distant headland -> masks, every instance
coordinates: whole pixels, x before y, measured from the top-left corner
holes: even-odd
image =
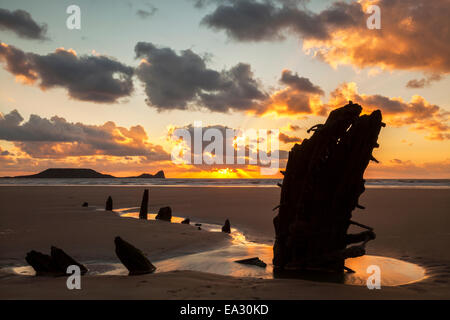
[[[9,177],[2,177],[5,178],[47,178],[45,179],[54,178],[66,179],[73,178],[79,178],[83,179],[88,178],[115,178],[119,179],[132,178],[154,178],[165,179],[165,175],[163,170],[158,171],[155,175],[145,173],[138,176],[126,177],[116,177],[111,175],[105,174],[100,173],[92,169],[78,168],[50,168],[36,174],[19,176]]]

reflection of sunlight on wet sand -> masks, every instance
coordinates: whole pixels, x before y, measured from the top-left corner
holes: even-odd
[[[175,270],[193,270],[240,277],[255,277],[269,279],[274,278],[272,261],[273,255],[273,250],[271,245],[261,244],[248,241],[243,233],[233,227],[230,234],[232,238],[232,244],[225,248],[181,256],[156,262],[157,272],[163,272]],[[346,284],[355,285],[365,285],[368,278],[371,274],[367,273],[367,267],[371,265],[376,265],[380,267],[381,273],[381,286],[391,286],[402,285],[422,280],[425,278],[425,269],[415,264],[391,258],[367,255],[365,256],[346,260],[346,266],[355,271],[355,273],[345,273],[342,282]],[[251,257],[258,257],[268,264],[266,268],[249,265],[243,265],[233,262],[240,259],[250,258]],[[122,216],[138,218],[138,208],[129,208],[127,209],[122,209]],[[221,232],[221,226],[202,223],[202,229],[212,232]],[[185,218],[177,217],[173,217],[172,222],[179,223]],[[149,214],[149,219],[154,219],[155,214]]]
[[[240,277],[251,277],[269,279],[274,279],[272,262],[273,254],[272,246],[249,241],[241,231],[233,228],[230,234],[232,238],[231,245],[223,248],[185,255],[158,261],[151,261],[157,268],[156,272],[164,272],[176,270],[191,270]],[[346,266],[355,271],[355,273],[345,273],[341,282],[352,285],[365,285],[368,278],[371,274],[367,273],[368,266],[375,265],[381,269],[381,286],[394,286],[407,284],[426,279],[426,273],[425,269],[415,264],[391,258],[367,255],[365,256],[346,260]],[[121,263],[106,263],[97,261],[86,265],[89,269],[89,275],[126,275],[129,273]],[[258,257],[267,264],[266,268],[239,264],[233,261],[252,257]],[[123,217],[139,218],[139,207],[114,210]],[[16,274],[32,276],[36,272],[29,266],[8,268],[8,271]],[[215,224],[201,223],[201,229],[211,232],[221,232],[221,226]],[[172,216],[172,223],[181,223],[185,218]],[[148,220],[154,220],[157,214],[148,214]],[[191,220],[191,225],[197,223]],[[308,277],[301,277],[307,280]]]
[[[239,240],[234,240],[231,246],[225,248],[192,254],[154,262],[157,267],[157,272],[162,272],[174,270],[192,270],[241,277],[245,277],[272,278],[272,249],[270,246],[257,244],[245,245],[240,237],[242,236],[237,231],[230,234],[233,236],[238,233]],[[243,265],[233,262],[236,260],[253,257],[257,256],[262,260],[267,263],[267,267],[263,268],[249,265]]]
[[[129,212],[131,213],[127,213],[121,214],[121,217],[126,217],[139,218],[139,212]],[[184,219],[184,218],[172,216],[172,221],[170,222],[177,223],[181,223]],[[149,213],[148,216],[148,220],[155,220],[157,214],[153,214]]]
[[[8,268],[5,269],[7,269],[6,271],[11,271],[11,272],[19,275],[30,276],[34,276],[35,274],[35,273],[34,269],[30,266],[22,266],[18,267],[13,267],[8,270]]]
[[[107,263],[94,262],[85,264],[88,268],[88,272],[87,274],[92,276],[99,275],[128,275],[128,270],[120,263]],[[28,276],[34,276],[36,273],[31,266],[22,266],[18,267],[5,268],[5,271],[9,273],[14,273],[19,275]]]
[[[156,272],[163,272],[175,270],[191,270],[208,272],[239,277],[249,277],[272,278],[272,247],[267,245],[248,241],[243,233],[233,227],[230,235],[232,238],[232,243],[229,247],[186,255],[160,261],[153,262],[157,267]],[[267,268],[263,268],[249,265],[243,265],[233,262],[236,260],[253,257],[257,256],[267,264]],[[139,218],[139,208],[125,208],[114,210],[119,213],[121,217],[126,217]],[[221,232],[221,226],[202,222],[200,227],[204,230],[211,232]],[[172,216],[172,223],[181,223],[185,218]],[[154,220],[157,214],[148,214],[148,220]],[[196,221],[191,221],[191,225],[195,225]]]
[[[345,282],[346,283],[357,285],[366,285],[367,278],[372,274],[367,274],[367,268],[371,265],[379,266],[381,271],[381,286],[392,286],[408,284],[422,280],[426,277],[426,270],[418,265],[393,258],[367,255],[357,258],[347,259],[345,265],[355,271],[354,275],[347,272]]]

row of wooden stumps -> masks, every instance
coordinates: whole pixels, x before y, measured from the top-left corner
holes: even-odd
[[[147,221],[148,217],[149,191],[148,189],[145,189],[143,195],[140,208],[139,215],[139,219],[143,219]],[[155,218],[156,219],[160,220],[169,221],[170,222],[172,218],[172,211],[171,207],[167,206],[168,207],[163,207],[159,209],[158,213]],[[111,196],[110,195],[107,199],[105,206],[105,210],[108,211],[113,211],[113,200]],[[187,220],[183,223],[187,223],[190,219],[185,219]],[[83,206],[85,206],[84,203]]]
[[[278,214],[274,219],[274,224],[276,237],[273,249],[274,255],[273,260],[274,270],[277,275],[298,275],[304,271],[335,272],[352,271],[345,267],[345,259],[364,255],[367,242],[376,238],[372,228],[356,222],[352,218],[352,211],[356,208],[365,209],[358,202],[360,195],[365,191],[363,174],[370,161],[377,161],[372,154],[373,149],[379,147],[377,140],[381,127],[386,126],[382,121],[381,111],[377,110],[369,114],[360,115],[362,111],[361,105],[350,103],[332,111],[324,124],[317,125],[308,130],[315,133],[308,139],[304,139],[300,145],[296,144],[290,151],[281,187],[280,204],[273,210],[278,209]],[[357,234],[346,234],[350,225],[355,225],[367,230]],[[349,246],[360,242],[359,245]]]
[[[37,276],[66,276],[67,268],[72,265],[79,266],[81,275],[83,275],[88,271],[87,267],[77,261],[62,250],[51,245],[50,255],[45,254],[34,250],[28,252],[25,259],[32,266],[35,271]],[[117,236],[114,240],[115,246],[115,253],[124,266],[128,269],[130,275],[137,275],[151,273],[157,269],[149,260],[142,251],[132,245],[121,238]],[[138,217],[147,221],[148,215],[149,190],[145,188]],[[160,208],[155,219],[171,222],[172,216],[172,210],[169,206]],[[105,206],[105,210],[109,211],[113,211],[113,201],[111,196],[108,196]],[[230,233],[231,229],[230,222],[227,218],[221,232]],[[190,219],[186,218],[180,223],[185,224],[190,224]],[[84,202],[81,207],[88,207],[88,203]],[[202,224],[196,224],[199,230]],[[239,263],[247,263],[245,261]]]
[[[139,212],[139,219],[148,220],[149,189],[145,189],[143,195]],[[159,209],[158,213],[154,219],[168,221],[170,222],[172,218],[172,210],[170,206],[166,206]],[[109,196],[106,201],[105,208],[106,211],[113,211],[113,201],[111,196]],[[226,219],[224,224],[222,227],[222,232],[229,233],[231,232],[231,225],[229,219]],[[185,224],[190,224],[190,219],[186,218],[180,223]],[[88,206],[86,202],[81,206],[85,207]]]

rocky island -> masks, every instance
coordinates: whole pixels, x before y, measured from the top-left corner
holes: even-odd
[[[165,175],[163,170],[158,171],[155,175],[145,173],[138,176],[128,177],[116,177],[111,175],[105,174],[100,173],[92,169],[80,168],[49,168],[39,173],[30,175],[26,175],[11,177],[3,177],[6,178],[40,178],[49,179],[53,178],[60,179],[66,179],[77,178],[81,179],[90,178],[115,178],[119,179],[132,178],[154,178],[165,179]]]

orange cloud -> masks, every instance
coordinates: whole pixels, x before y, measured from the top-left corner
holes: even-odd
[[[422,96],[414,95],[409,103],[400,98],[391,98],[376,94],[376,95],[359,94],[356,84],[352,82],[350,83],[345,83],[341,85],[331,93],[329,104],[331,106],[340,106],[351,100],[363,106],[365,110],[371,111],[377,109],[381,110],[384,118],[388,124],[395,127],[408,126],[415,131],[428,133],[426,138],[430,140],[445,140],[450,139],[450,128],[448,124],[448,115],[450,114],[438,106],[427,102]]]
[[[357,24],[339,28],[331,29],[329,38],[324,39],[316,38],[304,39],[303,48],[306,52],[313,54],[333,66],[348,64],[361,68],[370,67],[380,67],[384,69],[394,69],[417,70],[442,73],[450,73],[450,30],[448,26],[448,15],[450,4],[449,0],[360,0],[359,2],[365,12],[368,5],[378,5],[381,10],[381,29],[368,29],[365,24]],[[366,14],[366,19],[370,16]]]
[[[426,133],[426,138],[430,140],[445,140],[450,139],[450,127],[448,123],[448,117],[450,113],[446,111],[439,106],[428,102],[422,97],[416,94],[412,97],[411,101],[407,102],[400,98],[388,97],[378,94],[371,95],[359,94],[357,86],[355,82],[344,83],[330,93],[330,97],[327,103],[322,102],[321,97],[324,93],[321,88],[311,83],[309,79],[301,77],[288,70],[283,70],[280,82],[287,87],[277,90],[262,104],[262,108],[258,107],[259,112],[264,115],[277,116],[307,115],[326,116],[331,109],[345,105],[351,100],[362,105],[367,112],[380,109],[389,125],[396,127],[408,126],[414,131]],[[285,140],[289,137],[280,135]]]
[[[301,92],[294,88],[288,87],[275,92],[271,96],[267,102],[266,102],[263,114],[268,115],[274,114],[279,116],[298,115],[325,115],[327,110],[323,108],[323,104],[319,96],[315,94]]]
[[[263,107],[258,106],[258,112],[267,115],[276,115],[280,116],[293,115],[308,115],[312,114],[319,115],[325,115],[326,111],[320,98],[325,92],[318,86],[313,84],[308,78],[302,77],[297,74],[293,74],[290,70],[283,70],[281,77],[279,82],[286,87],[274,92],[262,105]]]
[[[279,140],[284,143],[291,143],[295,142],[297,143],[301,143],[303,139],[299,137],[294,136],[290,136],[281,132],[279,134]]]
[[[12,46],[7,45],[6,43],[0,42],[0,62],[5,63],[6,65],[5,69],[11,73],[15,75],[17,81],[27,84],[33,84],[38,78],[38,76],[32,65],[26,55],[20,50]]]

